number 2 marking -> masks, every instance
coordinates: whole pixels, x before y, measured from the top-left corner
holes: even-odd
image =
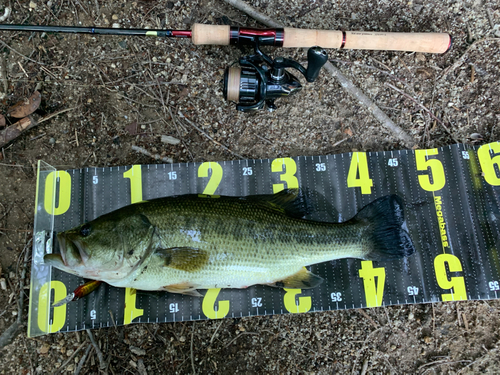
[[[213,195],[217,189],[222,179],[223,175],[223,168],[216,162],[204,162],[199,166],[198,171],[198,177],[204,178],[209,177],[209,169],[211,172],[210,178],[202,194]]]

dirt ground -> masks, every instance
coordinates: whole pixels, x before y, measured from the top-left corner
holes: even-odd
[[[7,289],[0,290],[0,334],[17,319],[19,290],[25,250],[29,248],[32,234],[37,160],[41,159],[61,169],[95,166],[100,167],[160,162],[130,149],[134,145],[177,162],[235,160],[237,153],[245,158],[264,158],[402,149],[404,145],[380,125],[367,109],[350,97],[331,75],[323,71],[315,84],[306,84],[297,96],[278,100],[276,112],[240,113],[223,99],[221,83],[224,69],[250,50],[233,47],[195,46],[188,40],[169,40],[135,37],[0,32],[0,63],[5,79],[0,86],[0,114],[38,89],[43,97],[35,118],[64,110],[72,109],[39,125],[0,150],[0,265]],[[98,358],[86,332],[50,335],[28,340],[24,329],[12,344],[0,350],[1,374],[73,373],[86,350],[90,350],[80,373],[240,373],[329,374],[334,373],[435,374],[499,373],[500,363],[499,341],[500,305],[499,301],[472,301],[382,308],[168,324],[142,324],[93,331],[108,368],[100,371]],[[401,0],[274,1],[253,0],[246,3],[289,27],[382,31],[450,32],[455,40],[451,51],[443,55],[378,51],[329,51],[331,61],[404,130],[413,137],[418,148],[438,147],[454,143],[482,144],[500,139],[500,58],[500,5],[494,0]],[[187,1],[62,0],[0,1],[0,17],[8,6],[13,12],[4,23],[105,26],[117,23],[122,27],[190,29],[193,22],[263,27],[221,0]],[[306,63],[303,49],[268,51]],[[169,135],[182,141],[177,145],[161,143],[161,135]],[[29,291],[27,287],[23,316],[26,321]],[[386,84],[397,87],[413,99],[405,97]],[[228,148],[229,152],[205,136],[207,135]],[[200,127],[195,129],[185,118]]]

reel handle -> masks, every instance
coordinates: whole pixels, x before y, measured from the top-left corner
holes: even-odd
[[[381,32],[349,31],[319,30],[289,28],[279,29],[261,29],[241,28],[222,25],[193,24],[192,39],[195,45],[207,44],[222,45],[248,43],[252,36],[265,39],[258,44],[263,45],[281,46],[289,48],[321,46],[325,48],[372,50],[384,50],[435,53],[444,53],[450,49],[452,41],[451,36],[446,33],[403,33]]]
[[[328,60],[328,56],[326,52],[323,48],[315,46],[317,47],[312,47],[308,49],[308,65],[306,71],[304,75],[308,82],[314,82],[318,76],[321,69]]]

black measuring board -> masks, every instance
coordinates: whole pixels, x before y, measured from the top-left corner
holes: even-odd
[[[178,164],[161,164],[59,171],[51,170],[39,171],[28,334],[32,337],[52,332],[81,330],[142,322],[166,322],[331,310],[443,301],[498,298],[500,291],[500,143],[495,142],[477,147],[458,144],[437,149],[378,152],[357,152],[336,155]],[[202,298],[161,292],[155,293],[116,288],[104,285],[84,299],[54,308],[50,306],[82,284],[82,279],[43,265],[43,255],[57,247],[53,234],[73,227],[131,203],[172,195],[193,194],[240,196],[277,193],[283,189],[298,187],[309,191],[315,209],[307,218],[316,220],[338,222],[350,219],[363,207],[378,198],[390,194],[398,194],[404,201],[406,226],[416,248],[414,255],[398,261],[382,262],[345,259],[313,265],[309,269],[326,280],[319,286],[310,290],[272,288],[265,286],[255,286],[244,289],[219,289],[201,290]]]

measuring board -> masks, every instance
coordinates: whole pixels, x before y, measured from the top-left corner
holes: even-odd
[[[379,152],[358,152],[336,155],[201,163],[137,165],[123,167],[93,168],[58,171],[43,162],[39,163],[28,333],[30,337],[58,331],[71,331],[142,322],[166,322],[291,313],[443,301],[498,298],[500,291],[500,143],[496,142],[477,147],[454,145],[438,149]],[[54,234],[71,228],[128,204],[166,196],[189,194],[240,196],[277,193],[284,188],[299,188],[309,192],[314,210],[307,218],[321,221],[340,222],[350,219],[363,207],[378,198],[390,194],[398,194],[404,201],[406,225],[416,249],[416,254],[402,260],[385,262],[344,259],[313,265],[309,270],[325,279],[321,285],[313,289],[280,289],[256,285],[245,289],[217,289],[201,290],[202,298],[162,292],[154,293],[116,288],[103,284],[94,292],[81,300],[54,308],[50,306],[84,283],[82,279],[43,264],[43,254],[59,251]]]

